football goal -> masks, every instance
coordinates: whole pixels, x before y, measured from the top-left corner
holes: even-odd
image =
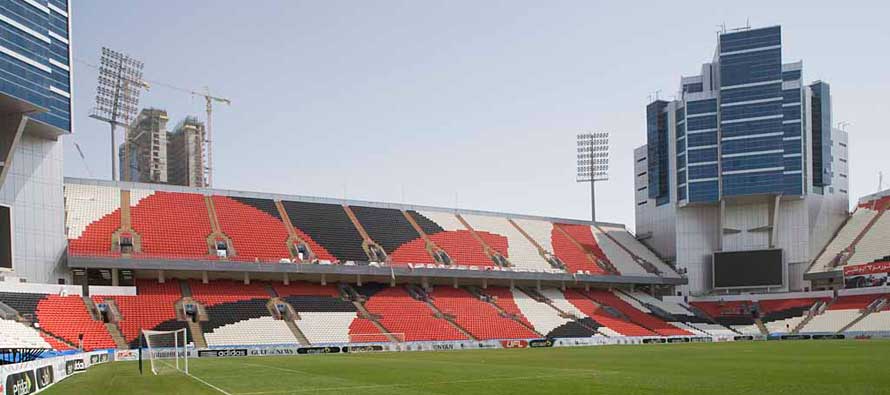
[[[139,367],[141,373],[144,359],[148,359],[151,370],[154,375],[165,374],[179,372],[188,374],[188,350],[189,352],[187,328],[171,331],[158,331],[142,330],[143,347],[140,347],[139,360]]]

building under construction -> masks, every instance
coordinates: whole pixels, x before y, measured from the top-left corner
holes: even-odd
[[[196,187],[206,187],[205,162],[205,125],[194,117],[187,117],[178,124],[172,134],[167,128],[168,116],[166,110],[156,109],[143,109],[131,125],[125,143],[120,146],[121,179],[127,181],[178,185]]]
[[[131,125],[125,143],[121,145],[119,158],[121,158],[120,180],[149,183],[168,183],[168,177],[168,132],[167,128],[168,116],[165,110],[149,108],[142,110]]]
[[[187,117],[178,124],[175,129],[168,137],[167,149],[168,161],[168,183],[176,185],[195,187],[207,187],[205,172],[206,167],[205,160],[205,124],[194,117]]]

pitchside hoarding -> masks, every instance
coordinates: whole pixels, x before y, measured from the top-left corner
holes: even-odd
[[[887,285],[890,277],[890,262],[880,262],[875,263],[847,266],[843,269],[845,285],[846,288],[860,288],[877,287]]]

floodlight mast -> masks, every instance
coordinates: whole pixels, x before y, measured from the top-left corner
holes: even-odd
[[[125,134],[128,134],[129,123],[137,111],[141,89],[148,89],[149,85],[142,79],[142,73],[143,63],[119,52],[103,47],[99,70],[96,99],[96,105],[90,117],[105,122],[109,123],[111,131],[111,149],[112,177],[115,181],[119,179],[118,164],[116,158],[116,127],[121,126],[125,128]],[[129,181],[129,168],[128,147],[125,143],[126,177]]]
[[[596,220],[596,214],[595,183],[598,181],[604,181],[608,179],[609,157],[609,132],[592,132],[577,134],[577,182],[589,182],[591,189],[591,219],[595,224]]]

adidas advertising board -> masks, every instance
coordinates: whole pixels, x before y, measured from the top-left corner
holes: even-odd
[[[204,358],[205,357],[243,357],[248,355],[248,349],[208,349],[204,350],[198,350],[198,357]]]

